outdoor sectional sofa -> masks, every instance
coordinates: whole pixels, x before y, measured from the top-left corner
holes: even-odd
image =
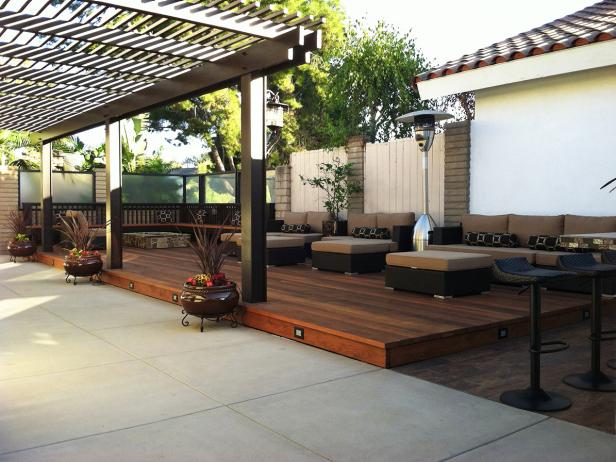
[[[269,220],[266,238],[268,265],[273,266],[278,266],[299,263],[304,261],[306,256],[310,256],[311,248],[311,243],[319,240],[323,237],[322,232],[322,222],[330,219],[330,214],[326,212],[285,212],[282,220]],[[222,240],[229,239],[229,254],[241,257],[241,233],[225,233],[220,236]],[[310,232],[304,233],[289,233],[280,231],[283,224],[292,225],[310,225]],[[298,247],[302,247],[301,252]]]
[[[382,271],[385,266],[385,256],[391,252],[412,250],[412,236],[415,219],[414,213],[368,213],[362,214],[348,213],[347,235],[325,237],[320,241],[312,243],[312,266],[316,269],[340,272],[351,274]],[[391,239],[373,239],[353,237],[351,232],[356,228],[388,228]]]
[[[558,236],[569,234],[616,232],[616,217],[594,217],[575,215],[561,215],[551,216],[507,214],[503,215],[491,215],[469,214],[463,216],[459,226],[441,227],[435,228],[428,249],[452,252],[480,253],[489,255],[494,259],[498,259],[514,257],[524,257],[532,264],[539,267],[552,268],[556,267],[558,257],[570,253],[556,250],[539,250],[528,248],[529,237],[535,235],[543,235]],[[467,232],[509,233],[517,236],[520,246],[515,248],[476,246],[464,244],[464,237]],[[588,281],[578,279],[564,283],[558,283],[555,288],[586,292],[590,290]],[[616,294],[616,280],[609,279],[604,282],[604,294]],[[599,253],[594,253],[595,258],[600,262],[601,258]]]

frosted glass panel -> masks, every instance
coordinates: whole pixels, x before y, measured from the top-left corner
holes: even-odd
[[[93,175],[84,173],[52,173],[52,189],[53,201],[57,203],[90,203],[94,202],[93,191]]]
[[[54,172],[52,175],[52,189],[53,201],[57,203],[90,203],[94,202],[93,191],[93,184],[94,178],[92,174],[84,173],[74,173]],[[41,199],[41,172],[26,172],[22,171],[20,174],[20,199],[22,203],[40,203]]]
[[[122,183],[122,199],[124,203],[182,203],[183,180],[181,176],[131,175],[123,175]]]
[[[266,173],[266,203],[271,203],[275,202],[275,170],[267,170]]]
[[[206,203],[216,203],[220,204],[231,203],[235,203],[235,174],[222,174],[216,175],[206,176]]]
[[[193,176],[195,177],[186,177],[186,203],[199,203],[199,177]]]
[[[20,199],[21,203],[40,203],[41,199],[41,172],[27,172],[23,171],[19,173]]]

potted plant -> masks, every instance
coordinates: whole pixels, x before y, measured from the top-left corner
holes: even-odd
[[[12,210],[8,217],[9,227],[14,237],[8,242],[7,249],[11,257],[10,260],[17,263],[17,257],[27,258],[29,261],[36,251],[36,245],[27,234],[29,218],[27,211]]]
[[[346,221],[341,219],[341,211],[348,209],[350,195],[362,191],[359,182],[351,180],[353,163],[342,163],[341,158],[336,158],[331,163],[327,162],[317,165],[321,175],[313,178],[305,178],[302,174],[300,177],[304,185],[308,185],[322,190],[326,193],[326,198],[324,204],[325,209],[330,213],[334,220],[324,227],[324,233],[327,226],[331,234],[336,235],[342,235],[346,234]]]
[[[101,272],[103,263],[99,252],[92,250],[92,244],[96,234],[90,227],[81,222],[73,216],[59,216],[59,232],[65,236],[65,242],[69,243],[71,247],[64,259],[64,266],[66,277],[66,282],[70,284],[70,277],[73,276],[73,284],[77,284],[77,277],[88,277],[92,282],[95,278],[98,282],[101,282]]]
[[[201,319],[200,329],[203,333],[203,323],[204,319],[219,321],[223,319],[229,319],[232,327],[237,327],[238,323],[234,313],[239,301],[239,295],[236,283],[227,279],[226,275],[222,271],[227,252],[227,248],[231,235],[221,241],[221,236],[224,225],[217,227],[208,236],[205,227],[199,226],[199,221],[193,217],[195,224],[194,233],[195,241],[189,243],[201,272],[190,277],[185,281],[180,298],[184,316],[182,322],[183,326],[188,326],[187,316],[192,315]]]

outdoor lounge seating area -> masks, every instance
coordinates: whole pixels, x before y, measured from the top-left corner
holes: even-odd
[[[508,16],[488,1],[471,8],[458,2],[361,2],[349,0],[254,2],[235,0],[7,0],[0,3],[0,237],[7,242],[0,258],[0,461],[110,461],[315,462],[616,461],[616,129],[616,0],[603,0],[555,20],[551,15],[567,5],[524,1]],[[501,41],[496,31],[537,18],[536,27]],[[492,44],[455,59],[476,38]]]

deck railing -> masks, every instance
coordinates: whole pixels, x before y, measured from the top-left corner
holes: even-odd
[[[221,224],[240,225],[240,204],[187,204],[181,203],[179,204],[123,204],[123,225],[147,225],[158,224],[191,223],[196,218],[205,224]],[[99,225],[105,223],[106,210],[105,203],[78,204],[62,203],[53,203],[53,210],[54,216],[63,215],[69,210],[82,211],[89,223]],[[41,206],[37,203],[24,203],[22,207],[30,212],[31,224],[35,226],[41,225]],[[267,204],[266,214],[268,219],[273,219],[275,214],[275,204]]]

